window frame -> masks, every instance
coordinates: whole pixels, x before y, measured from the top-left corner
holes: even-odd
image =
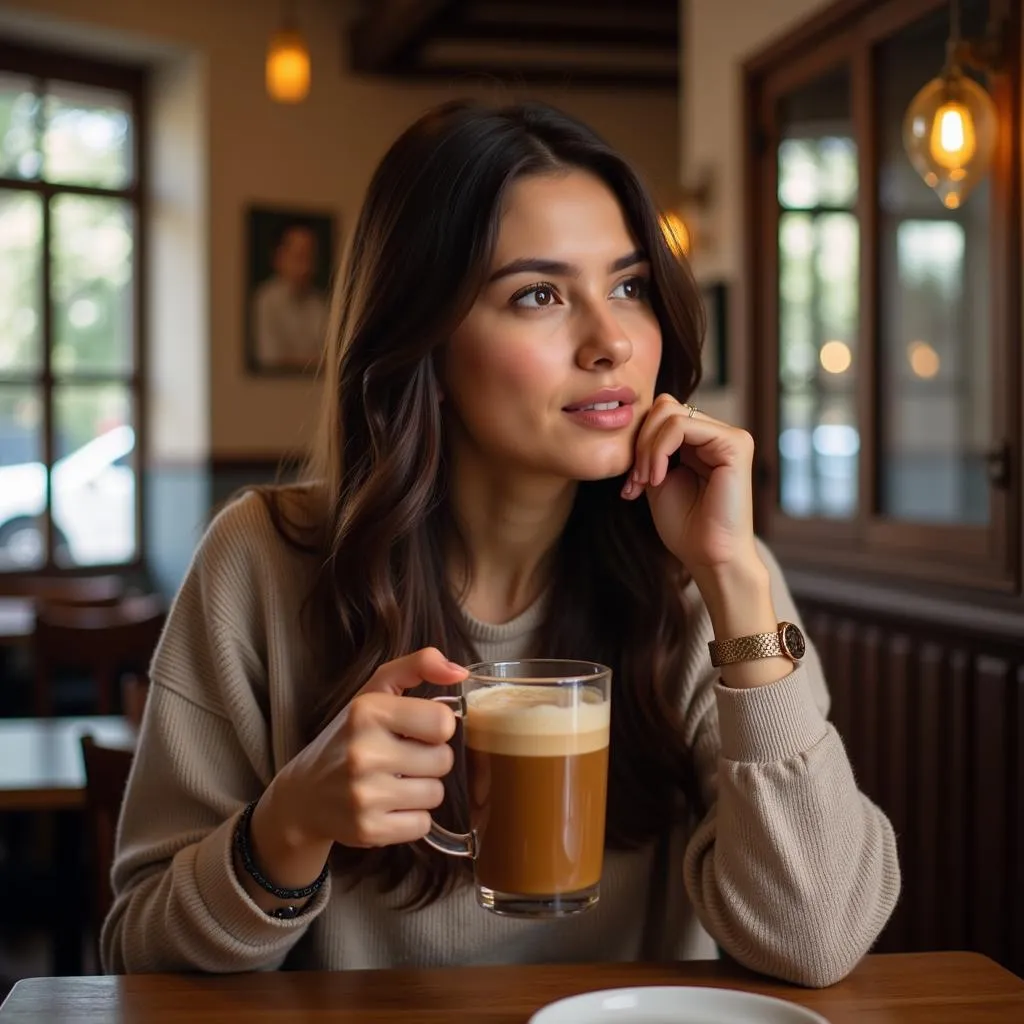
[[[1005,593],[1018,593],[1021,585],[1022,519],[1021,514],[1022,362],[1019,344],[1021,261],[1021,0],[990,0],[992,10],[1007,17],[1009,39],[1006,72],[994,78],[991,90],[1000,115],[1001,128],[990,176],[992,213],[990,222],[992,407],[992,437],[1008,471],[1008,486],[990,485],[990,523],[986,526],[930,524],[884,518],[878,509],[881,469],[878,430],[882,409],[879,368],[880,330],[878,167],[874,48],[907,25],[947,5],[946,0],[840,0],[743,65],[744,121],[745,275],[749,285],[745,327],[751,371],[744,400],[759,448],[755,467],[757,528],[785,562],[803,568],[830,568],[861,575],[974,586]],[[780,98],[842,64],[850,70],[851,117],[858,149],[859,188],[855,208],[860,225],[858,364],[855,402],[859,421],[860,445],[857,515],[847,520],[788,517],[779,503],[779,384],[777,137],[775,114]]]
[[[131,156],[134,173],[126,187],[115,189],[0,176],[0,189],[26,192],[42,197],[41,338],[43,362],[41,371],[22,377],[0,376],[0,383],[23,383],[39,389],[43,404],[43,458],[47,467],[45,521],[47,545],[45,562],[33,569],[0,570],[0,581],[19,577],[88,575],[103,571],[145,571],[145,546],[146,500],[143,474],[147,453],[146,319],[147,224],[148,220],[146,140],[148,136],[146,113],[147,73],[143,66],[96,59],[69,52],[0,40],[0,71],[28,77],[42,94],[49,80],[118,91],[125,96],[130,106],[132,121]],[[68,566],[54,562],[55,534],[52,512],[52,468],[55,461],[53,388],[61,381],[52,373],[53,321],[51,298],[51,199],[61,194],[119,199],[129,204],[133,214],[132,285],[132,372],[81,373],[65,379],[77,382],[116,382],[127,389],[132,411],[135,442],[132,460],[135,476],[135,553],[131,561]]]

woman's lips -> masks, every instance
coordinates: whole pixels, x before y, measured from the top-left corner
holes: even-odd
[[[617,430],[631,425],[634,417],[634,408],[632,403],[605,402],[582,408],[562,410],[577,424],[590,429],[605,430]]]

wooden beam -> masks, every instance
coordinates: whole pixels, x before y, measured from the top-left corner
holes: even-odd
[[[464,0],[376,0],[366,4],[366,12],[353,26],[350,33],[351,66],[357,71],[376,72],[399,69],[411,62],[420,44],[444,22],[455,17]]]
[[[568,90],[575,88],[646,90],[677,92],[679,87],[678,73],[656,69],[645,71],[639,68],[626,68],[604,71],[581,68],[570,68],[530,64],[496,67],[489,65],[444,64],[418,65],[407,66],[392,75],[395,79],[409,82],[441,80],[452,86],[472,87],[480,84],[492,86],[498,81],[514,87],[534,85],[554,86]]]
[[[678,32],[628,26],[597,26],[562,24],[545,24],[540,30],[536,24],[515,22],[487,23],[472,21],[446,24],[435,33],[437,39],[479,40],[489,42],[522,42],[533,43],[540,40],[547,44],[568,44],[582,48],[590,46],[609,47],[633,47],[660,50],[675,51],[678,45]]]

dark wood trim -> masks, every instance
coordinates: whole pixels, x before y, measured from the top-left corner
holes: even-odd
[[[962,587],[949,586],[925,590],[914,586],[898,587],[798,566],[786,561],[784,565],[787,584],[798,603],[806,602],[863,616],[896,628],[927,624],[928,631],[948,630],[950,640],[965,639],[1002,646],[1024,644],[1024,612],[1016,602],[1007,602],[1000,606],[993,603],[982,603],[966,598]]]
[[[147,335],[149,286],[148,231],[150,212],[148,201],[149,77],[144,75],[133,92],[133,149],[135,200],[133,234],[133,258],[134,262],[133,287],[134,314],[133,325],[133,383],[131,394],[135,439],[133,458],[136,485],[135,518],[136,562],[145,567],[147,561],[145,525],[147,521],[147,501],[143,470],[147,461],[149,436],[148,369],[149,365]]]
[[[748,391],[754,416],[751,421],[755,435],[758,439],[762,486],[757,489],[761,500],[760,520],[767,521],[779,506],[780,464],[777,437],[762,428],[765,423],[778,423],[778,295],[772,283],[778,276],[777,162],[775,157],[778,141],[773,105],[759,88],[750,92],[749,105],[752,116],[757,119],[753,136],[748,138],[748,144],[756,149],[750,161],[752,177],[751,210],[756,219],[748,229],[748,237],[754,240],[748,248],[750,268],[750,289],[757,302],[755,317],[749,322],[746,344],[751,356],[752,371]],[[759,401],[764,403],[763,418],[757,416]],[[763,274],[757,273],[763,259],[765,270]],[[754,344],[754,338],[762,338],[762,344]]]
[[[52,372],[53,322],[52,299],[52,208],[51,197],[44,194],[40,201],[42,214],[41,251],[42,265],[40,273],[41,291],[41,340],[42,348],[41,387],[43,407],[43,463],[47,467],[45,492],[46,502],[44,518],[46,545],[44,569],[51,569],[54,565],[53,557],[56,546],[56,533],[52,511],[53,507],[52,470],[56,455],[54,440],[55,435]],[[41,142],[40,123],[42,116],[42,103],[37,112],[36,130]]]
[[[91,197],[135,199],[141,190],[138,182],[121,189],[48,182],[35,179],[21,179],[0,177],[0,188],[5,190],[26,191],[40,194],[48,200],[57,195],[67,194]]]
[[[464,0],[421,0],[414,4],[397,0],[377,0],[373,5],[366,5],[365,14],[350,28],[349,39],[352,66],[354,70],[372,72],[390,71],[411,63],[422,43],[443,20],[455,20],[455,15]]]
[[[926,16],[936,10],[949,7],[949,0],[901,0],[900,4],[883,3],[864,17],[861,27],[861,33],[864,40],[869,46],[873,46],[896,34],[908,25]]]
[[[859,300],[857,335],[856,399],[855,404],[860,442],[856,523],[862,533],[878,506],[879,476],[877,468],[878,436],[873,397],[877,390],[879,357],[874,344],[879,335],[879,285],[876,259],[878,232],[878,140],[875,122],[876,99],[871,54],[865,47],[858,47],[851,61],[851,116],[858,143],[858,188],[856,206],[859,229],[859,263],[858,278]]]
[[[1010,458],[1007,486],[990,488],[992,512],[1000,542],[998,555],[1007,572],[1015,578],[1019,587],[1024,583],[1022,560],[1024,522],[1021,441],[1024,436],[1024,362],[1021,351],[1021,321],[1022,237],[1022,145],[1021,134],[1022,113],[1021,22],[1022,13],[1020,0],[989,0],[993,12],[1006,18],[1010,38],[1018,43],[1007,47],[1009,66],[991,82],[998,110],[1005,112],[1000,127],[991,175],[992,201],[995,209],[1006,209],[1006,216],[993,220],[990,259],[992,267],[1006,266],[1006,274],[994,274],[992,299],[993,369],[994,379],[1003,384],[994,391],[992,440],[996,448],[1005,445]]]
[[[142,88],[146,72],[144,66],[133,62],[119,62],[107,59],[99,60],[87,57],[78,52],[55,48],[40,48],[6,40],[0,40],[0,68],[32,78],[47,78],[65,82],[74,82],[118,91],[135,92]]]
[[[860,29],[866,17],[874,14],[881,0],[837,0],[834,3],[811,15],[787,34],[748,58],[743,65],[744,78],[760,77],[775,69],[788,65],[793,59],[819,48],[824,44],[855,29]],[[904,3],[919,3],[926,9],[946,2],[946,0],[903,0]]]
[[[829,38],[813,50],[777,69],[763,83],[763,93],[773,104],[796,88],[824,75],[845,64],[849,65],[854,57],[850,33]]]

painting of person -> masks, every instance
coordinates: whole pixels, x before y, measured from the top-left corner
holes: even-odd
[[[253,210],[250,228],[251,262],[249,324],[249,363],[256,372],[314,372],[319,362],[325,334],[327,314],[326,286],[330,275],[331,255],[331,234],[329,217],[291,216],[282,212]]]

